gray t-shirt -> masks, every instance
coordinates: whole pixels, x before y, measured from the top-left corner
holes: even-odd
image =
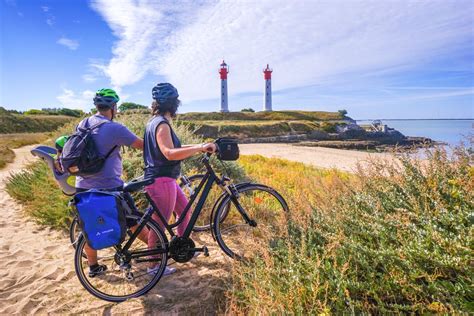
[[[105,156],[114,146],[118,146],[110,155],[106,161],[102,170],[96,174],[80,176],[76,176],[76,187],[84,189],[109,189],[123,186],[123,180],[121,179],[122,171],[122,160],[120,150],[120,146],[129,146],[139,138],[121,124],[111,121],[107,118],[98,114],[89,117],[89,126],[92,126],[104,120],[110,121],[108,123],[104,123],[91,133],[100,154]],[[83,119],[78,126],[83,126],[87,119]]]

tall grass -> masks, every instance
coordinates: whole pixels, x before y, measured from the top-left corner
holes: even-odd
[[[422,162],[408,156],[402,157],[399,164],[373,161],[369,168],[349,177],[333,172],[325,173],[300,164],[253,157],[242,159],[242,163],[250,177],[281,188],[289,202],[292,214],[288,227],[288,238],[275,243],[274,247],[256,256],[254,261],[240,264],[234,271],[233,282],[227,293],[229,299],[228,312],[258,314],[287,313],[291,314],[398,313],[473,313],[474,294],[472,265],[474,190],[472,159],[466,149],[458,149],[451,158],[441,150],[430,152],[426,161]]]
[[[66,206],[70,198],[62,194],[54,179],[48,166],[42,162],[38,162],[31,165],[23,171],[15,174],[10,177],[6,184],[6,191],[13,197],[25,206],[24,210],[38,222],[45,225],[56,228],[66,228],[70,222],[70,209]]]

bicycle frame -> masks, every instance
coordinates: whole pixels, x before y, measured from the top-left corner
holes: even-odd
[[[227,192],[223,185],[223,182],[219,179],[210,165],[209,160],[211,155],[208,153],[203,157],[202,162],[206,166],[207,171],[194,193],[193,193],[180,218],[175,223],[169,224],[160,212],[158,208],[147,192],[144,193],[146,198],[152,207],[147,210],[138,223],[138,228],[133,232],[128,241],[123,247],[117,246],[117,250],[128,251],[128,250],[148,221],[150,221],[153,213],[155,211],[163,225],[172,237],[176,235],[172,229],[181,224],[197,198],[201,192],[201,194],[198,202],[182,237],[188,238],[201,212],[205,202],[212,187],[215,183],[221,187],[223,191]],[[155,255],[167,252],[167,249],[162,250],[158,249],[151,249],[149,250],[133,252],[132,258]],[[242,210],[246,219],[249,219],[246,213]],[[240,212],[241,208],[239,204],[238,208]]]

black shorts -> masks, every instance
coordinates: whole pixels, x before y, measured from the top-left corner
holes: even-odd
[[[123,196],[129,207],[131,211],[131,215],[134,215],[142,218],[143,214],[139,212],[134,202],[133,198],[129,192],[123,192]],[[128,227],[132,227],[138,224],[137,220],[129,218],[127,218],[127,225]],[[116,187],[118,188],[106,189],[99,189],[97,190],[112,192],[112,191],[117,192],[121,192],[123,191],[123,187]],[[91,189],[77,188],[76,189],[76,193],[84,192],[89,190]]]

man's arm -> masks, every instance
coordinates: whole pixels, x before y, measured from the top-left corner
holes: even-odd
[[[143,140],[141,138],[137,138],[130,146],[133,148],[143,150],[144,144]]]

